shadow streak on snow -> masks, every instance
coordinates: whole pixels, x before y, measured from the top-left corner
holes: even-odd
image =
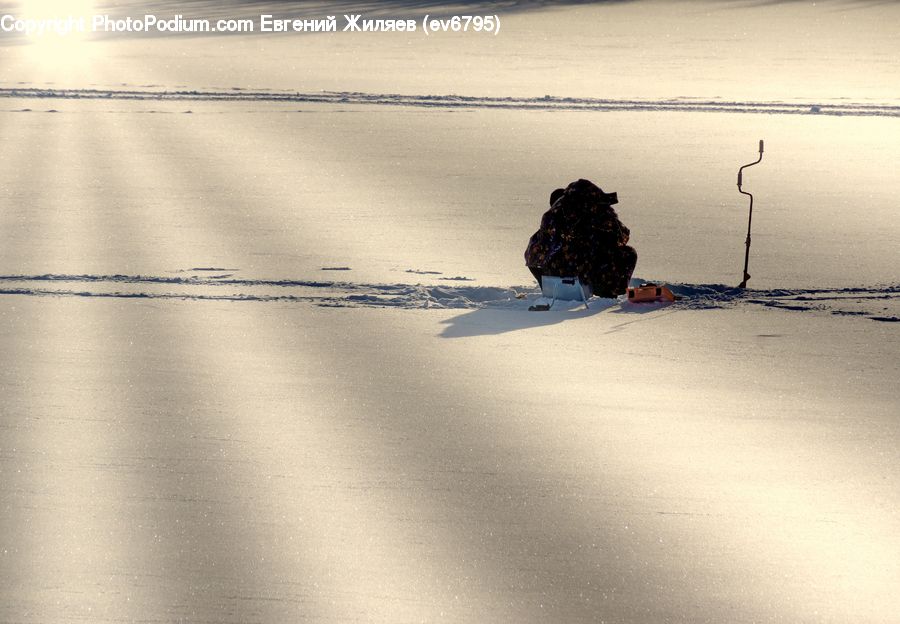
[[[432,95],[409,95],[385,93],[341,92],[300,92],[250,91],[230,89],[212,90],[161,90],[148,88],[108,89],[61,89],[24,87],[0,87],[0,98],[17,99],[110,100],[179,102],[203,102],[288,103],[395,106],[446,109],[485,109],[508,110],[608,112],[617,111],[640,112],[689,112],[866,117],[900,117],[900,106],[857,103],[826,104],[822,103],[749,102],[687,99],[661,99],[657,100],[560,97],[496,97],[430,94]]]
[[[230,623],[246,618],[253,603],[242,598],[267,594],[273,601],[284,596],[281,586],[260,587],[257,575],[245,565],[246,552],[265,553],[260,528],[249,513],[241,517],[235,510],[249,507],[240,482],[259,468],[237,451],[240,436],[233,434],[228,387],[217,386],[207,371],[194,370],[197,361],[210,361],[195,332],[186,332],[182,326],[139,307],[126,305],[121,311],[105,305],[84,308],[95,316],[104,335],[92,340],[114,365],[96,367],[107,393],[121,423],[118,449],[110,449],[107,462],[124,464],[129,506],[138,512],[148,530],[131,536],[133,557],[121,575],[135,569],[154,576],[143,581],[153,590],[148,599],[157,616],[176,621],[202,616]],[[127,174],[136,164],[128,158],[128,142],[111,141],[100,150],[85,149],[84,170],[102,178],[104,193],[92,199],[95,206],[134,196]],[[103,293],[99,286],[138,284],[175,284],[167,277],[81,275],[65,286],[79,288],[63,296],[145,298],[155,293]],[[98,246],[117,237],[115,223],[102,218],[93,243]],[[139,236],[128,249],[132,260],[145,263],[152,246]],[[150,211],[135,210],[130,226],[140,232],[150,226],[143,216]],[[36,283],[56,284],[59,276],[47,275]],[[168,536],[160,546],[148,538],[155,533]]]
[[[271,544],[258,492],[250,492],[241,485],[259,474],[261,468],[242,423],[247,411],[235,383],[222,383],[217,366],[243,372],[249,365],[240,357],[224,362],[218,357],[222,349],[215,332],[204,332],[202,316],[188,314],[191,324],[172,322],[173,316],[154,307],[125,305],[121,311],[97,305],[84,308],[103,318],[106,336],[89,342],[115,354],[105,371],[120,407],[124,446],[135,450],[122,462],[133,467],[131,505],[140,509],[146,525],[167,536],[163,546],[148,543],[144,536],[134,544],[133,552],[158,577],[147,581],[156,615],[171,620],[205,619],[222,622],[242,622],[254,619],[278,621],[302,599],[299,588],[284,581],[283,563]],[[171,289],[191,282],[190,273],[200,273],[206,283],[215,283],[222,272],[230,271],[228,264],[196,264],[179,276],[88,275],[72,276],[81,291],[71,296],[177,299],[199,299],[178,293],[152,292],[153,288]],[[147,177],[158,173],[139,157],[146,153],[126,134],[123,141],[112,141],[103,152],[85,150],[95,161],[84,168],[103,177],[103,198],[95,198],[96,204],[134,197],[126,172],[140,169]],[[320,602],[305,602],[304,615],[313,619],[331,620],[336,614]],[[139,236],[128,249],[137,263],[144,264],[152,245]],[[151,224],[143,219],[150,210],[135,210],[130,214],[132,229],[142,231]],[[105,219],[94,244],[115,238],[116,226]],[[308,553],[298,551],[291,562],[299,571],[312,569]],[[37,281],[50,287],[66,276],[48,275]],[[103,288],[133,288],[133,292],[103,293]],[[144,559],[152,551],[156,557]]]

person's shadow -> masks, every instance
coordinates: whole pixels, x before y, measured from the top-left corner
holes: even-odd
[[[584,304],[574,301],[558,301],[551,310],[543,312],[528,312],[528,305],[534,302],[532,296],[509,305],[485,307],[466,312],[441,322],[445,327],[439,335],[444,338],[457,338],[490,335],[497,335],[509,332],[553,325],[567,321],[576,321],[603,314],[613,323],[606,327],[608,333],[620,331],[629,325],[658,316],[639,318],[646,314],[660,311],[669,308],[672,304],[668,302],[632,303],[615,299],[595,298],[589,301],[589,309],[585,309]],[[641,281],[633,278],[631,285],[638,285]],[[612,315],[618,315],[614,323]]]
[[[456,338],[486,335],[496,335],[519,330],[552,325],[568,321],[583,319],[603,313],[619,305],[615,299],[595,299],[590,302],[590,309],[585,309],[583,304],[565,301],[557,302],[553,309],[543,312],[531,312],[527,310],[528,302],[523,300],[521,307],[507,308],[482,308],[466,312],[441,322],[446,326],[439,336],[446,338]]]

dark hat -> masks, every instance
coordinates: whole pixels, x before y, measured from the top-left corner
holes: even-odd
[[[590,181],[585,179],[580,179],[569,184],[566,190],[566,194],[577,195],[593,195],[602,203],[610,205],[618,203],[617,193],[613,192],[609,193],[605,193],[602,189]]]

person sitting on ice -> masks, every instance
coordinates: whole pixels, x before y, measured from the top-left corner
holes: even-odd
[[[616,193],[607,193],[588,180],[580,179],[563,188],[554,190],[550,197],[551,208],[543,215],[539,230],[532,235],[525,253],[525,263],[542,286],[542,276],[576,277],[590,286],[593,293],[600,297],[613,298],[626,292],[637,261],[637,252],[628,245],[630,231],[620,220],[612,206],[618,202]]]

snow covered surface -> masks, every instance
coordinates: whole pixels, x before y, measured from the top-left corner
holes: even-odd
[[[0,621],[377,622],[894,622],[900,571],[900,405],[895,388],[900,371],[900,190],[899,5],[856,2],[639,2],[476,3],[481,13],[500,14],[504,30],[495,38],[395,33],[273,36],[121,37],[86,43],[63,57],[11,36],[0,40],[0,482]],[[581,176],[619,194],[618,210],[640,255],[635,280],[667,282],[683,299],[671,305],[598,300],[529,314],[537,292],[521,256],[553,189]],[[118,3],[112,11],[246,15],[264,11],[321,16],[355,10],[388,17],[457,11],[431,2],[343,3]],[[767,140],[763,162],[745,173],[744,188],[756,194],[749,291],[739,291],[748,204],[735,187],[737,167],[755,159],[759,138]]]

